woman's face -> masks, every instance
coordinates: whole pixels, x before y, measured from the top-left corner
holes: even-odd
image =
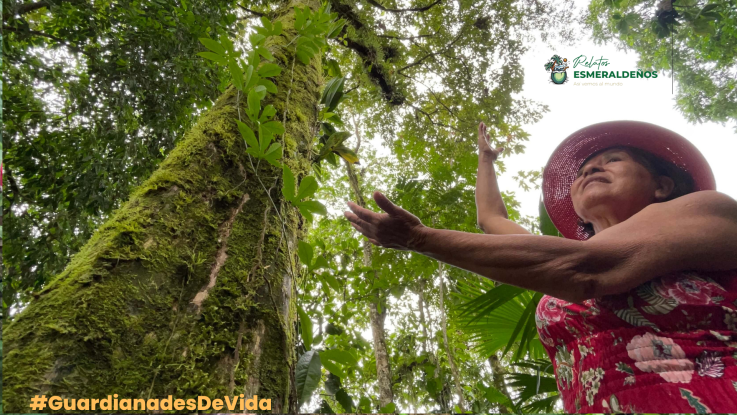
[[[571,195],[575,211],[584,221],[589,222],[603,217],[623,221],[638,212],[644,207],[660,198],[668,195],[672,189],[655,179],[647,168],[635,160],[626,149],[612,148],[603,151],[589,159],[579,170],[576,178],[571,186]]]

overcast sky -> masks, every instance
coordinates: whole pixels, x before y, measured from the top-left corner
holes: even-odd
[[[573,79],[573,68],[568,69],[568,82],[561,85],[553,84],[543,66],[554,54],[572,60],[579,55],[603,57],[610,63],[605,70],[622,72],[636,69],[637,55],[633,52],[617,51],[615,45],[597,46],[586,38],[579,45],[551,49],[540,43],[528,51],[521,62],[525,71],[524,90],[521,96],[548,105],[550,109],[538,123],[523,127],[531,135],[524,154],[512,156],[505,160],[507,171],[498,178],[501,191],[514,191],[523,215],[537,216],[540,190],[522,191],[512,177],[520,170],[538,169],[544,166],[554,149],[570,134],[581,128],[594,123],[615,120],[634,120],[648,122],[671,129],[691,141],[702,153],[710,164],[715,176],[718,190],[737,199],[737,183],[733,169],[737,152],[737,135],[730,123],[723,126],[715,123],[689,124],[680,112],[674,108],[674,96],[671,92],[671,72],[659,73],[657,79],[619,79],[623,86],[575,86],[573,82],[586,82],[586,79]],[[575,70],[583,70],[580,64]],[[587,0],[578,3],[589,4]]]

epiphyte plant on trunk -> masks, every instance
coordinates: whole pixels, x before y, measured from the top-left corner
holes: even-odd
[[[298,208],[303,217],[311,223],[313,214],[327,214],[325,206],[315,200],[308,200],[319,188],[316,178],[310,175],[303,178],[295,193],[296,179],[288,165],[279,162],[283,155],[283,142],[276,142],[275,137],[285,135],[284,123],[274,118],[277,110],[270,104],[262,108],[261,103],[268,93],[278,93],[276,85],[267,78],[279,75],[282,69],[279,65],[268,62],[275,59],[264,45],[268,36],[279,36],[282,32],[281,22],[272,23],[266,16],[261,16],[261,24],[249,38],[251,49],[244,61],[227,38],[221,38],[221,42],[208,38],[200,38],[201,43],[211,51],[197,54],[228,67],[235,88],[247,98],[246,118],[242,119],[239,111],[239,118],[235,120],[245,144],[252,170],[258,177],[258,167],[262,159],[271,164],[282,169],[282,193],[285,199]],[[311,350],[312,340],[312,323],[305,311],[298,305],[302,343],[307,352],[301,355],[294,370],[298,405],[305,404],[320,383],[322,366],[330,372],[331,389],[335,398],[345,410],[350,412],[354,410],[353,401],[340,384],[340,379],[345,377],[344,368],[358,366],[358,359],[350,352],[337,349],[319,351]],[[316,173],[321,174],[320,163],[324,159],[336,167],[338,155],[350,163],[358,163],[357,154],[342,143],[352,134],[342,131],[337,131],[334,125],[343,126],[343,122],[334,111],[340,103],[348,97],[343,91],[345,77],[335,77],[326,84],[319,103],[324,105],[319,114],[320,127],[322,134],[317,137],[320,145],[312,153],[312,166]],[[298,34],[285,47],[295,44],[295,57],[305,65],[326,47],[326,39],[338,36],[346,22],[342,19],[336,20],[337,14],[331,14],[328,3],[314,13],[307,7],[301,8],[295,7],[295,28]],[[319,257],[313,262],[313,247],[304,241],[299,241],[298,256],[309,274],[316,269],[329,267],[324,257]],[[337,67],[332,70],[340,74]],[[267,62],[261,65],[263,57]],[[257,160],[254,166],[253,157]]]

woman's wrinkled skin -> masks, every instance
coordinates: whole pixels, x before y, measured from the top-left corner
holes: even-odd
[[[665,200],[674,188],[674,181],[666,176],[653,177],[652,173],[644,166],[635,160],[627,149],[613,148],[601,152],[593,156],[580,168],[571,188],[571,196],[576,213],[586,222],[592,224],[596,233],[624,221],[650,204]]]
[[[580,169],[571,187],[571,196],[576,213],[586,222],[592,224],[596,233],[622,222],[649,205],[666,199],[675,186],[673,180],[666,176],[655,177],[647,168],[635,160],[628,150],[621,148],[611,148],[594,155]],[[385,213],[377,213],[363,208],[352,202],[346,201],[352,212],[344,212],[345,216],[357,230],[363,234],[375,245],[402,250],[411,250],[422,237],[424,226],[416,216],[394,204],[380,192],[376,191],[373,196],[377,204]]]

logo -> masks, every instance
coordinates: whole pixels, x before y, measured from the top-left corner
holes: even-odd
[[[565,83],[567,80],[567,74],[566,70],[568,67],[568,63],[567,59],[563,58],[556,54],[551,57],[549,61],[545,65],[546,71],[551,71],[551,79],[553,83],[559,85]]]

